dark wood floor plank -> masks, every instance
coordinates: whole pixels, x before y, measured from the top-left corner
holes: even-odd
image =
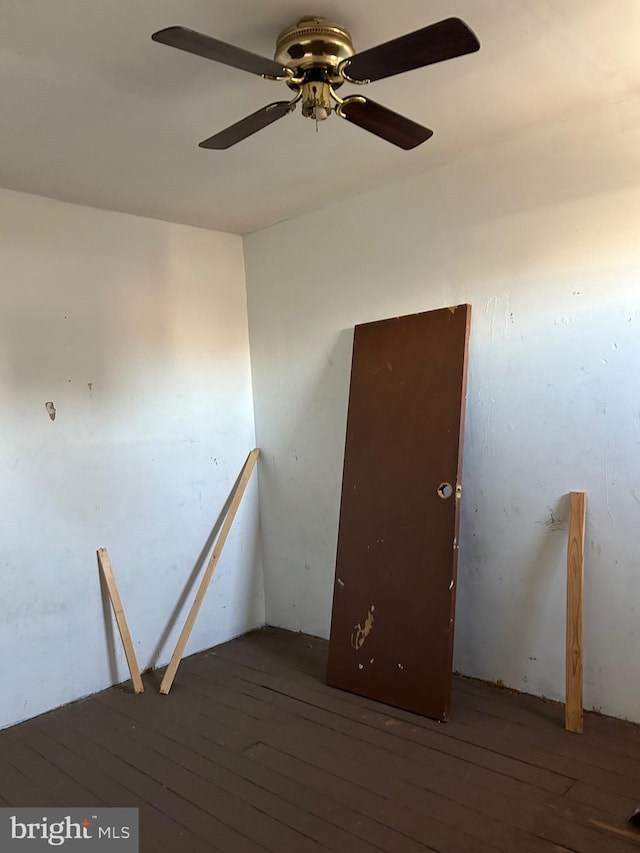
[[[288,640],[289,632],[275,628],[267,628],[245,635],[235,647],[253,651],[254,655],[259,646],[262,661],[275,655],[281,664],[291,669],[313,675],[324,683],[325,664],[328,645],[326,640],[301,634],[291,634],[292,640]],[[537,722],[549,726],[556,731],[564,731],[564,707],[561,703],[542,700],[534,696],[467,677],[455,676],[453,685],[454,693],[460,692],[485,698],[494,703],[510,719],[521,712],[527,712],[526,725],[535,728]],[[619,739],[623,754],[640,758],[640,726],[592,712],[586,712],[586,741],[591,734],[597,736],[598,748],[614,750],[614,742]],[[371,703],[363,697],[354,697],[355,702]],[[217,648],[222,651],[228,648],[226,644]],[[235,648],[228,644],[230,652]]]
[[[590,784],[598,785],[625,795],[632,794],[640,780],[629,776],[630,770],[638,775],[638,766],[630,759],[612,756],[586,745],[579,761],[573,753],[580,749],[575,737],[565,732],[555,741],[543,738],[533,741],[528,737],[523,740],[514,726],[496,727],[493,722],[476,727],[454,720],[443,726],[420,716],[389,710],[399,719],[410,719],[418,734],[415,738],[424,743],[427,732],[437,732],[438,741],[442,742],[442,736],[499,754],[502,759],[509,757],[530,767],[548,771],[566,778],[572,776]],[[237,647],[220,656],[220,667],[223,660],[246,668],[245,677],[272,687],[278,676],[272,665],[259,670],[244,658],[243,654]],[[368,714],[359,714],[359,720],[379,726],[383,724],[380,706],[367,700]],[[299,678],[296,682],[299,695],[306,688],[304,696],[310,702],[310,693],[326,693],[323,685],[311,684],[312,679]],[[358,713],[359,702],[353,700],[349,694],[342,693],[344,707],[353,719]],[[404,730],[398,729],[393,732],[400,737],[406,737]],[[335,695],[341,692],[326,688]]]
[[[586,714],[587,728],[581,739],[572,738],[564,729],[564,710],[556,704],[540,701],[526,695],[481,684],[458,677],[454,682],[453,722],[463,722],[468,725],[484,727],[487,714],[512,724],[518,723],[517,735],[540,750],[559,754],[614,772],[629,772],[632,778],[640,773],[636,759],[640,759],[640,727],[609,719],[611,730],[605,733],[591,730],[589,726],[605,719],[594,714]],[[301,649],[295,648],[296,660],[292,662],[287,647],[267,634],[260,635],[263,647],[269,641],[260,659],[255,657],[255,634],[243,638],[244,645],[229,650],[230,654],[237,655],[240,648],[249,647],[253,662],[265,670],[265,662],[273,661],[272,648],[284,649],[278,656],[278,670],[296,673]],[[349,696],[349,701],[355,705],[383,711],[422,727],[433,727],[433,723],[427,719],[377,703],[363,697]],[[326,693],[327,687],[318,675],[323,669],[321,663],[322,651],[316,648],[316,662],[312,668],[315,674],[305,673],[304,684],[310,689]],[[504,703],[504,697],[514,698],[518,704]],[[484,695],[476,692],[484,688]]]
[[[296,722],[294,717],[289,717],[286,721],[285,727],[281,729],[279,737],[286,741],[291,741],[294,731],[293,724]],[[257,720],[255,723],[250,723],[254,728],[256,736],[266,738],[270,736],[276,737],[275,730],[267,728],[269,726],[260,725]],[[189,699],[189,704],[206,712],[216,703],[210,703],[206,704],[196,696]],[[444,801],[438,804],[434,811],[438,813],[447,808],[449,804]],[[454,819],[450,819],[450,824],[457,829],[461,829],[459,815]],[[335,849],[351,849],[355,847],[352,839],[347,846],[343,843]],[[387,769],[383,767],[381,771],[383,775],[388,775]],[[421,803],[418,811],[424,811],[423,804]],[[234,713],[233,709],[226,709],[226,713]],[[241,714],[235,714],[237,719],[246,715]],[[181,673],[180,678],[184,680],[185,674]],[[475,826],[473,831],[477,834]],[[425,792],[425,797],[429,796]],[[293,742],[295,745],[295,738]],[[493,834],[495,837],[495,830]]]
[[[456,778],[463,777],[474,785],[481,784],[501,794],[518,795],[524,799],[531,799],[545,792],[533,786],[511,779],[493,771],[429,748],[391,739],[388,733],[389,726],[379,732],[368,727],[353,725],[337,716],[325,714],[323,709],[301,703],[296,697],[254,684],[246,684],[242,694],[238,690],[225,694],[225,687],[218,685],[223,678],[229,678],[218,673],[206,675],[206,681],[191,681],[187,670],[183,674],[183,684],[202,694],[205,699],[218,698],[218,704],[229,704],[234,711],[241,711],[256,716],[261,707],[265,709],[265,720],[270,704],[285,710],[289,717],[283,719],[305,719],[314,726],[314,737],[325,737],[329,733],[341,738],[340,747],[352,751],[359,748],[361,752],[381,755],[387,760],[397,758],[400,763],[409,759],[424,774],[435,772],[440,780],[447,774]],[[389,717],[386,722],[395,726],[401,723]],[[212,705],[208,704],[205,713],[212,713]]]
[[[377,764],[370,759],[375,752],[369,744],[362,744],[359,752],[353,749],[354,741],[347,737],[314,727],[313,732],[302,736],[303,744],[297,736],[299,727],[292,716],[286,738],[277,738],[267,732],[260,735],[263,741],[294,756],[304,756],[307,761],[327,770],[324,762],[330,754],[340,768],[339,759],[348,759],[348,766],[339,770],[347,780],[355,784],[372,787],[374,791],[417,811],[476,836],[499,839],[493,843],[505,850],[517,849],[523,842],[523,831],[531,836],[529,843],[531,849],[552,850],[559,843],[580,851],[599,851],[602,841],[599,830],[590,824],[590,817],[606,822],[611,816],[582,808],[576,803],[572,808],[572,821],[558,825],[557,815],[568,810],[561,797],[548,795],[534,803],[527,797],[514,798],[475,786],[467,780],[463,787],[456,778],[445,779],[440,773],[430,778],[428,768],[415,765],[413,775],[408,774],[413,765],[404,758],[396,762],[388,752],[380,751]],[[435,788],[439,794],[418,790],[421,785]],[[224,709],[212,702],[210,712],[218,714]],[[390,775],[394,770],[403,781],[400,787]],[[309,752],[309,743],[320,752],[313,757]],[[624,821],[617,821],[618,828],[624,828]],[[501,822],[501,831],[497,832],[497,822]],[[608,844],[612,851],[617,842]],[[355,776],[355,767],[359,767],[359,775]],[[379,781],[380,775],[384,776],[384,784]]]
[[[486,831],[488,837],[499,838],[493,843],[508,851],[523,845],[522,830],[535,835],[549,812],[562,807],[562,796],[547,793],[534,788],[497,777],[504,785],[483,786],[472,781],[470,773],[464,775],[464,786],[460,782],[460,773],[452,772],[451,760],[448,756],[437,768],[431,763],[417,762],[386,750],[330,730],[324,733],[314,728],[311,740],[327,752],[333,752],[352,762],[365,762],[371,765],[371,773],[375,776],[382,773],[403,781],[403,802],[420,811],[426,803],[417,789],[422,788],[439,797],[431,799],[433,811],[452,825],[464,826],[468,822],[470,832]],[[540,838],[530,841],[530,849],[550,850],[555,848],[550,842],[555,836],[539,831]],[[238,710],[242,710],[248,697],[244,696],[230,699]],[[497,833],[494,820],[503,823],[501,831]],[[602,819],[612,816],[602,813]],[[295,718],[292,714],[292,732]],[[483,821],[483,815],[492,819]]]
[[[457,710],[466,709],[478,712],[475,716],[479,726],[483,724],[485,715],[524,727],[528,738],[535,741],[542,731],[556,743],[561,743],[566,751],[568,735],[564,728],[565,722],[564,707],[541,701],[531,707],[529,700],[533,697],[521,697],[517,694],[517,702],[509,703],[503,701],[502,694],[509,691],[494,688],[492,695],[467,686],[464,679],[457,678],[454,687],[454,704]],[[635,731],[636,727],[631,727],[632,734],[627,732],[629,725],[617,720],[621,725],[601,730],[596,725],[601,718],[596,714],[585,712],[585,728],[580,738],[573,738],[569,742],[573,748],[569,754],[580,760],[602,766],[597,753],[601,753],[635,762],[637,767],[640,760],[640,739]],[[592,760],[591,751],[596,751],[596,760]]]
[[[4,741],[2,745],[3,758],[0,762],[0,793],[7,804],[16,807],[43,806],[57,806],[61,804],[55,799],[54,795],[38,784],[33,782],[30,778],[4,759],[5,747]]]
[[[321,848],[317,843],[297,832],[291,830],[283,824],[218,785],[207,781],[174,759],[166,757],[157,747],[148,746],[138,737],[135,726],[130,727],[131,735],[126,735],[118,725],[116,719],[110,718],[108,710],[101,702],[95,702],[72,717],[73,724],[90,737],[91,732],[99,731],[101,739],[107,738],[111,749],[117,754],[144,767],[146,772],[160,783],[188,801],[205,811],[238,834],[238,850],[241,843],[252,842],[276,853],[282,850],[294,849],[304,853],[318,853]]]
[[[318,786],[318,790],[330,790],[332,796],[354,809],[393,828],[439,853],[478,851],[494,851],[498,848],[426,817],[382,795],[369,790],[371,780],[367,780],[367,788],[346,779],[344,769],[333,755],[326,755],[324,760],[314,753],[314,749],[305,749],[300,741],[285,746],[281,742],[274,746],[262,743],[250,748],[247,753],[253,760],[271,767],[286,775],[304,780],[305,784]]]
[[[452,830],[432,818],[412,812],[405,806],[385,798],[384,794],[377,794],[363,787],[359,787],[354,801],[349,803],[351,807],[373,817],[382,811],[385,815],[385,823],[402,831],[402,825],[406,834],[418,841],[435,846],[440,851],[467,851],[472,840],[478,850],[495,850],[494,846],[481,846],[479,842],[458,831]],[[207,703],[200,700],[194,695],[187,700],[204,713],[211,715],[213,719],[234,719],[236,724],[248,732],[252,732],[257,740],[267,740],[279,748],[289,748],[300,754],[308,752],[309,744],[305,742],[314,738],[313,732],[303,732],[301,737],[293,739],[294,733],[287,716],[279,726],[272,721],[268,724],[216,702]],[[386,783],[383,778],[378,780],[366,780],[369,787],[383,788]],[[387,815],[392,815],[395,823],[390,823]],[[181,686],[177,677],[174,689]],[[408,832],[407,825],[412,826],[412,832]],[[319,766],[315,760],[315,768]],[[321,756],[322,750],[317,752]]]
[[[327,827],[315,826],[322,836],[317,838],[331,849],[352,851],[356,853],[370,853],[377,849],[397,850],[397,846],[379,848],[380,824],[371,824],[366,835],[362,835],[362,816],[333,802],[326,797],[319,797],[308,789],[221,746],[209,739],[211,725],[209,720],[202,715],[193,713],[180,702],[162,702],[157,705],[152,716],[128,695],[111,692],[101,697],[102,701],[134,720],[148,723],[150,729],[189,748],[192,754],[200,755],[270,792],[274,792],[287,803],[292,803],[327,822]],[[377,843],[363,843],[367,836]],[[337,832],[330,827],[338,828]]]
[[[432,753],[436,758],[420,764],[411,758],[392,755],[387,750],[383,755],[386,766],[401,778],[423,785],[453,799],[466,798],[473,809],[478,809],[520,827],[527,827],[526,816],[535,817],[536,810],[563,809],[562,796],[497,776],[487,776],[486,771],[479,778],[477,773],[465,773],[463,768],[456,769],[450,757]],[[590,817],[597,817],[604,820],[615,815],[619,828],[624,827],[625,817],[631,810],[632,800],[605,790],[575,782],[568,791],[572,798],[589,805],[589,809],[574,808],[574,816],[586,825]],[[347,738],[338,734],[333,747],[343,754],[361,758],[379,753],[382,758],[383,753],[369,742],[363,744],[353,737]],[[466,785],[462,789],[458,780],[463,773]],[[288,697],[277,697],[289,703],[293,701]],[[584,793],[588,791],[592,793],[588,800]],[[430,771],[437,770],[435,777]]]
[[[326,686],[326,654],[320,650],[307,650],[300,645],[287,648],[280,643],[269,639],[263,640],[265,643],[264,654],[259,653],[258,640],[251,635],[244,635],[237,644],[233,645],[228,644],[218,647],[215,651],[219,656],[234,659],[242,658],[247,664],[252,666],[259,671],[270,671],[275,674],[281,672],[309,676],[321,685]]]
[[[497,718],[482,711],[467,706],[459,709],[456,721],[472,728],[478,728],[485,732],[498,733],[510,740],[514,739],[533,747],[544,754],[550,754],[585,765],[584,773],[592,773],[593,769],[624,776],[636,780],[640,785],[640,762],[626,755],[622,755],[596,746],[592,737],[582,735],[581,739],[574,737],[568,732],[543,733],[514,722]]]
[[[116,779],[136,796],[141,808],[152,806],[189,831],[185,833],[189,848],[199,853],[233,851],[236,838],[233,834],[227,839],[225,826],[221,827],[202,810],[174,795],[145,772],[112,753],[107,742],[100,742],[100,732],[95,733],[96,740],[86,737],[83,733],[61,721],[46,717],[42,723],[45,730],[78,755],[99,767],[108,775]],[[222,831],[222,842],[218,844],[217,837]],[[257,853],[254,847],[250,853]],[[225,847],[225,840],[230,841]]]
[[[191,745],[186,745],[184,735],[179,738],[168,727],[163,733],[156,724],[151,731],[148,727],[136,726],[136,739],[156,750],[174,762],[189,769],[204,780],[214,784],[293,830],[327,848],[343,850],[348,846],[352,849],[361,849],[369,853],[375,849],[367,845],[358,845],[358,841],[321,820],[305,809],[298,808],[280,795],[278,787],[272,790],[267,786],[257,784],[245,771],[252,765],[242,757],[225,751],[195,737],[191,739]],[[130,713],[120,711],[111,697],[111,701],[103,700],[112,712],[108,718],[110,723],[125,732],[131,729]],[[245,773],[237,772],[244,769]]]
[[[263,629],[184,660],[169,697],[157,694],[160,672],[146,677],[146,692],[138,697],[119,687],[0,732],[0,805],[122,805],[140,808],[142,853],[315,853],[331,850],[341,853],[620,853],[640,849],[640,835],[625,820],[640,800],[640,727],[587,713],[581,738],[563,732],[563,707],[470,679],[454,678],[453,722],[441,726],[424,718],[325,685],[327,641],[276,629]]]
[[[74,753],[40,727],[34,725],[29,732],[29,743],[31,747],[76,780],[100,801],[112,807],[117,806],[138,808],[140,813],[140,837],[142,850],[168,850],[177,853],[188,843],[197,849],[199,840],[177,823],[166,816],[151,804],[141,803],[136,795],[102,771],[99,767]]]
[[[379,760],[378,766],[371,766],[371,777],[366,770],[361,776],[359,784],[368,786],[379,793],[396,799],[403,805],[478,838],[499,838],[494,842],[501,849],[510,850],[518,842],[522,842],[518,830],[513,830],[508,826],[503,826],[499,834],[492,819],[485,819],[473,809],[473,791],[469,791],[469,800],[461,795],[459,803],[450,797],[443,797],[429,790],[425,777],[430,775],[437,789],[443,787],[442,781],[434,781],[441,773],[433,774],[428,766],[415,764],[414,782],[418,778],[426,787],[421,787],[393,778],[391,771],[391,760],[394,756],[383,750],[378,750]],[[306,726],[301,737],[306,741],[317,743],[323,753],[333,752],[334,756],[347,756],[350,763],[350,771],[362,757],[350,750],[351,742],[348,737],[337,743],[331,741],[335,733],[312,725]],[[278,739],[266,727],[254,729],[257,736],[277,745],[285,742],[299,752],[297,734],[300,728],[294,715],[289,715],[286,725],[286,737]],[[230,711],[239,719],[250,697],[241,695]],[[226,713],[219,703],[200,704],[204,713]],[[262,705],[258,703],[248,710],[257,716]],[[379,791],[381,782],[374,782],[379,776],[384,778],[384,791]],[[540,842],[539,850],[551,850],[547,844]],[[182,672],[180,678],[184,680],[189,675]],[[450,793],[454,785],[449,785],[446,793]],[[192,703],[202,702],[194,696]],[[215,697],[216,686],[210,688]],[[502,799],[497,796],[496,801],[502,803]],[[371,750],[368,744],[362,744],[367,749]],[[398,759],[398,765],[406,760]],[[229,702],[234,697],[226,697]],[[451,773],[449,782],[454,779]],[[390,792],[395,785],[395,792]]]
[[[31,746],[17,740],[4,742],[4,757],[35,785],[50,793],[61,806],[77,807],[92,806],[100,807],[107,805],[103,801],[94,797],[85,787],[81,785],[60,768],[41,755]]]
[[[392,732],[400,740],[407,739],[414,743],[433,749],[494,771],[508,777],[535,785],[543,789],[564,793],[571,783],[571,779],[555,772],[502,754],[495,749],[489,749],[484,745],[477,745],[441,735],[439,730],[433,731],[419,727],[415,727],[399,732],[395,727]],[[291,682],[272,674],[258,671],[238,661],[220,657],[216,657],[211,665],[214,672],[221,672],[238,677],[250,683],[260,685],[276,691],[285,689]],[[322,716],[322,721],[332,725],[340,725],[343,731],[348,729],[348,720],[339,723]],[[339,691],[332,691],[331,697],[327,694],[325,702],[336,702]],[[380,715],[380,728],[384,731],[387,720],[396,718]],[[309,705],[308,714],[317,717],[319,712],[312,710],[315,706]],[[410,750],[410,745],[397,743],[396,748]],[[368,718],[361,715],[358,722],[365,722],[367,728],[371,728],[367,722]],[[358,729],[361,737],[372,737],[368,732]],[[199,662],[193,662],[184,667],[203,667]],[[358,706],[354,706],[354,714],[360,714]],[[442,730],[448,727],[443,725]]]
[[[611,821],[621,821],[620,827],[624,824],[625,820],[640,804],[640,789],[637,797],[626,797],[607,790],[576,781],[566,794],[566,798],[582,804],[593,810],[600,819]],[[638,838],[640,839],[640,832]]]
[[[255,676],[255,672],[257,672],[257,669],[253,672],[249,680],[252,681],[257,681],[257,683],[262,683],[265,679],[265,674],[264,670],[269,668],[262,666],[260,669],[260,677],[256,679]],[[617,825],[619,828],[624,825],[624,821],[621,817],[617,817]],[[604,781],[599,776],[597,780],[602,784],[606,785],[609,780],[605,775]],[[596,845],[595,849],[599,849],[600,844],[602,843],[602,839],[598,839],[597,842],[594,842]],[[584,839],[584,843],[589,844],[588,838]],[[625,785],[628,781],[630,780],[625,780]],[[244,660],[243,664],[247,662]],[[633,782],[629,783],[633,785]],[[222,657],[224,658],[224,654]],[[246,678],[246,672],[245,675]]]
[[[457,688],[488,698],[494,698],[508,708],[523,708],[533,713],[553,719],[557,717],[564,722],[564,705],[559,702],[545,699],[476,679],[462,676],[458,676],[453,680]],[[591,711],[586,711],[589,727],[596,733],[622,737],[629,741],[630,745],[637,746],[640,741],[640,726],[627,721],[610,717]]]

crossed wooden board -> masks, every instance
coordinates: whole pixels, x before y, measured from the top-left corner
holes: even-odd
[[[257,448],[250,452],[244,465],[200,585],[161,683],[160,690],[161,694],[168,694],[170,690],[185,649],[207,590],[249,480],[261,450]],[[142,693],[144,688],[134,649],[107,549],[101,547],[97,552],[98,563],[104,578],[123,646],[135,693]]]
[[[566,729],[580,734],[583,729],[582,660],[584,549],[586,493],[574,492],[570,496],[570,515],[567,570]],[[186,646],[231,527],[260,452],[256,447],[248,456],[198,590],[161,683],[160,692],[165,695],[169,693]],[[101,547],[97,552],[98,562],[105,581],[123,646],[135,693],[142,693],[144,688],[134,649],[107,549]]]

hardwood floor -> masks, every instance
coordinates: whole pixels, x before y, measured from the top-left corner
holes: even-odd
[[[142,852],[197,853],[316,853],[327,850],[355,853],[436,851],[440,853],[560,853],[620,853],[640,848],[640,832],[627,824],[627,817],[640,803],[640,727],[591,714],[586,715],[583,736],[564,733],[562,708],[467,679],[455,679],[452,721],[444,725],[325,686],[326,642],[274,629],[264,629],[183,661],[169,697],[157,693],[161,673],[146,677],[146,693],[135,697],[129,689],[115,688],[0,732],[0,805],[139,806]]]

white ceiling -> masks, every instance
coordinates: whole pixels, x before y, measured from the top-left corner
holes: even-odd
[[[0,186],[84,204],[243,234],[384,183],[421,173],[536,126],[598,105],[640,97],[640,0],[409,0],[320,0],[310,7],[295,0],[104,0],[0,0]],[[358,51],[449,16],[462,17],[480,37],[481,52],[371,84],[365,94],[435,130],[434,138],[412,152],[404,152],[333,116],[318,128],[298,111],[226,152],[199,150],[197,142],[271,101],[289,97],[287,87],[150,41],[152,31],[175,24],[186,26],[271,57],[278,32],[304,14],[321,14],[347,26]]]

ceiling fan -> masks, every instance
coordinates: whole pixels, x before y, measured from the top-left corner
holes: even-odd
[[[463,21],[457,18],[449,18],[356,54],[350,34],[345,28],[322,17],[311,16],[302,18],[279,35],[273,60],[261,56],[187,28],[175,26],[160,30],[152,35],[153,40],[272,80],[285,82],[295,94],[291,100],[273,102],[200,143],[200,147],[208,149],[227,149],[293,111],[300,100],[303,116],[319,121],[328,118],[332,111],[342,118],[405,150],[412,149],[433,136],[431,130],[359,94],[342,97],[336,92],[345,82],[360,85],[477,51],[481,46],[475,35]]]

